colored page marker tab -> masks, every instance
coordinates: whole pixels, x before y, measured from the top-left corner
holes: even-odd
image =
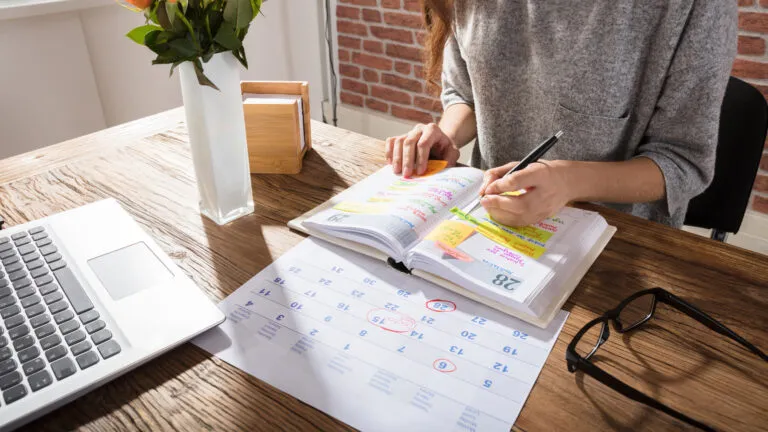
[[[425,238],[437,242],[441,242],[454,248],[456,247],[469,237],[475,231],[474,227],[463,222],[452,220],[441,222],[433,231],[431,231]]]
[[[545,243],[553,236],[552,232],[532,226],[526,226],[522,227],[506,227],[510,230],[523,236],[540,242]]]
[[[332,207],[337,210],[349,213],[368,214],[379,214],[386,213],[389,206],[384,203],[366,203],[360,202],[344,201]]]
[[[441,171],[447,167],[448,162],[444,160],[429,160],[427,163],[427,167],[425,171],[422,175],[414,177],[423,177],[433,175]]]
[[[527,189],[523,188],[515,191],[504,192],[499,195],[506,196],[511,196],[515,197],[523,195],[527,193]]]
[[[521,239],[512,234],[506,232],[501,228],[485,221],[481,221],[455,207],[451,209],[451,213],[462,219],[474,224],[478,232],[496,243],[502,246],[513,249],[537,260],[546,250],[545,248],[531,243]]]

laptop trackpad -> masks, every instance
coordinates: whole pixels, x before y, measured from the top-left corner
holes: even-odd
[[[114,300],[119,300],[141,291],[173,279],[173,275],[149,248],[145,243],[140,242],[89,260],[88,264]]]

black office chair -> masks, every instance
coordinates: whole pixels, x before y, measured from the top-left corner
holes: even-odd
[[[734,77],[730,77],[722,106],[714,178],[710,186],[701,194],[692,199],[689,203],[684,224],[713,230],[710,238],[724,242],[728,233],[737,233],[742,223],[761,158],[768,128],[768,106],[764,97],[758,90],[749,84]]]

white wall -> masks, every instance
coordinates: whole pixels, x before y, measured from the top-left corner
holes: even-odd
[[[14,6],[0,5],[0,120],[0,158],[27,151],[182,105],[178,75],[169,79],[169,65],[151,66],[152,53],[123,36],[132,28],[143,23],[143,16],[120,7],[112,0],[15,0]],[[241,74],[243,80],[304,80],[309,82],[312,118],[321,119],[321,105],[324,98],[325,63],[322,42],[322,0],[279,0],[264,3],[261,15],[253,22],[245,43],[250,68]]]

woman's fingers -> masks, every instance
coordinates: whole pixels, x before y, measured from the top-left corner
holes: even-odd
[[[485,189],[485,194],[500,194],[506,192],[511,192],[534,187],[545,181],[547,175],[546,171],[547,167],[541,164],[533,164],[508,176],[492,181]]]
[[[530,200],[523,196],[519,197],[509,197],[497,195],[487,195],[480,202],[494,220],[504,225],[511,226],[524,226],[538,222],[538,216],[532,212]]]
[[[395,174],[400,174],[402,169],[403,151],[403,145],[404,137],[400,136],[393,139],[394,144],[393,145],[392,167]]]
[[[500,167],[489,169],[485,171],[483,183],[480,190],[480,195],[484,195],[488,193],[487,188],[490,184],[501,178],[519,162],[511,162]]]
[[[442,135],[438,127],[433,123],[422,128],[422,132],[416,146],[417,152],[415,166],[415,174],[420,175],[426,171],[431,149],[435,144],[438,138]]]
[[[388,164],[392,164],[393,150],[395,139],[394,137],[390,137],[386,139],[385,144],[385,157]]]

